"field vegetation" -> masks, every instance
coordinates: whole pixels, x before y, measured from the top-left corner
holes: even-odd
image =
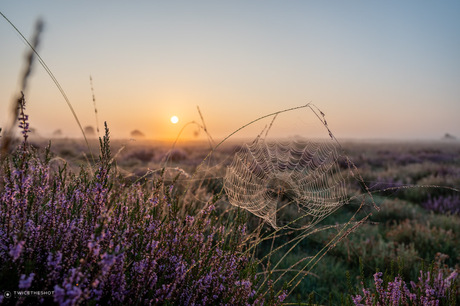
[[[1,135],[0,178],[0,304],[123,305],[165,304],[170,305],[277,305],[281,304],[364,305],[455,305],[459,299],[458,275],[460,260],[460,143],[454,140],[433,142],[339,142],[329,129],[323,113],[311,103],[258,118],[272,118],[270,125],[248,144],[226,141],[188,144],[180,143],[168,144],[144,141],[113,141],[107,124],[99,140],[56,139],[50,142],[31,137],[25,97],[22,91],[18,97],[11,126],[4,128]],[[302,108],[311,110],[329,135],[328,142],[285,139],[264,141],[278,114]],[[38,28],[22,83],[25,90],[40,32]],[[73,112],[71,105],[59,84],[40,57],[40,62],[53,79]],[[198,126],[210,137],[200,113],[203,124]],[[12,132],[18,127],[22,135],[18,137]]]
[[[241,144],[232,143],[222,147],[208,164],[202,165],[210,147],[202,143],[183,144],[172,149],[170,144],[141,141],[110,141],[108,127],[99,144],[91,141],[89,149],[82,140],[56,139],[47,144],[41,140],[27,138],[27,118],[21,117],[22,140],[16,139],[2,156],[1,239],[2,243],[0,281],[4,292],[40,291],[53,292],[48,296],[15,296],[9,299],[3,298],[4,303],[48,303],[71,304],[88,303],[143,304],[147,303],[198,304],[228,303],[233,304],[275,304],[283,302],[331,304],[389,303],[397,291],[401,302],[422,303],[422,299],[447,305],[458,299],[459,241],[460,226],[459,195],[455,188],[460,185],[460,145],[455,142],[374,143],[356,142],[343,143],[343,150],[358,168],[363,181],[355,181],[348,185],[350,194],[363,192],[365,183],[373,197],[364,204],[358,200],[350,201],[307,232],[283,228],[275,230],[256,216],[231,205],[223,192],[222,181],[235,153],[242,148]],[[336,238],[342,226],[354,218],[362,221],[324,253],[324,247]],[[298,215],[297,209],[292,205],[284,214]],[[93,160],[91,156],[99,146],[99,157]],[[289,282],[301,273],[299,284]],[[319,255],[318,260],[303,266]],[[291,241],[298,241],[294,248]]]

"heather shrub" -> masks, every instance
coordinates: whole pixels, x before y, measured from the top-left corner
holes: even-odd
[[[0,178],[0,287],[11,292],[27,290],[53,292],[39,298],[27,296],[0,297],[4,302],[33,303],[48,303],[52,301],[62,304],[117,304],[134,305],[167,303],[174,304],[230,304],[263,303],[264,297],[255,292],[257,282],[253,260],[245,253],[247,233],[243,224],[236,222],[223,226],[216,217],[215,196],[193,215],[182,216],[179,212],[178,199],[174,195],[174,187],[160,178],[142,183],[130,183],[122,178],[113,166],[107,127],[106,135],[100,142],[101,151],[99,159],[94,168],[81,167],[79,172],[70,171],[64,162],[55,171],[51,164],[52,158],[49,147],[42,156],[28,146],[26,139],[11,155],[2,156],[2,174]],[[274,296],[265,298],[265,303],[281,301],[284,296]]]
[[[373,277],[374,286],[369,288],[362,287],[360,294],[354,294],[351,299],[355,305],[455,305],[460,293],[458,285],[458,272],[439,267],[434,265],[431,269],[426,270],[421,270],[417,282],[411,281],[408,283],[399,276],[394,277],[394,280],[389,279],[381,272],[375,273]]]
[[[346,240],[340,245],[339,244],[333,252],[338,258],[346,258],[346,262],[351,266],[347,269],[353,271],[356,276],[359,268],[357,264],[361,258],[366,263],[362,268],[367,274],[378,268],[390,267],[394,262],[401,261],[405,264],[401,272],[405,276],[411,275],[412,269],[420,259],[414,244],[396,243],[382,235],[382,230],[375,226],[369,225],[365,225],[357,232],[357,235],[353,236]]]
[[[387,223],[395,222],[399,222],[408,219],[421,219],[425,212],[419,205],[412,204],[411,202],[405,201],[397,198],[395,199],[388,199],[384,200],[380,207],[381,209],[378,214],[374,214],[371,218],[372,221]]]
[[[406,174],[403,169],[399,169],[400,173],[400,177],[407,175],[408,181],[410,188],[402,188],[398,193],[399,197],[415,203],[421,203],[425,202],[430,198],[436,198],[451,195],[453,191],[448,188],[456,188],[460,183],[460,175],[457,168],[454,168],[448,171],[444,171],[442,165],[439,171],[436,170],[438,165],[428,164],[430,165],[422,164],[420,165],[413,165],[412,169],[420,169],[419,172]]]
[[[422,207],[430,211],[445,214],[460,214],[460,196],[457,194],[451,194],[451,195],[435,197],[429,197],[426,201],[422,203]]]
[[[399,273],[402,279],[416,279],[420,272],[420,265],[422,261],[430,262],[435,259],[437,253],[441,252],[449,256],[444,261],[451,267],[456,267],[459,261],[458,252],[458,235],[460,228],[460,220],[457,216],[429,213],[419,205],[397,199],[389,199],[384,197],[377,196],[373,197],[380,208],[379,213],[374,213],[369,219],[370,223],[364,224],[351,235],[346,238],[327,254],[313,271],[319,278],[316,282],[320,283],[322,275],[327,275],[334,272],[335,276],[330,278],[340,280],[334,287],[344,287],[346,274],[350,276],[351,285],[354,286],[358,280],[362,278],[359,272],[360,268],[367,276],[379,269],[384,272],[392,270],[393,263],[401,263]],[[338,295],[334,294],[334,303],[339,303]],[[319,287],[314,290],[318,292],[324,287]],[[362,267],[357,266],[362,259]],[[341,212],[335,216],[341,216],[344,212]],[[311,279],[310,286],[315,282]],[[323,304],[328,300],[322,300]]]
[[[452,231],[454,233],[460,233],[460,219],[457,215],[453,215],[447,214],[448,215],[440,214],[429,213],[427,216],[428,221],[432,226],[441,228]]]
[[[418,256],[423,259],[428,260],[432,259],[439,252],[446,254],[458,254],[460,251],[458,247],[460,244],[459,237],[452,231],[437,227],[432,226],[428,224],[419,223],[412,220],[405,220],[389,230],[386,234],[389,239],[397,243],[407,245],[413,244]]]

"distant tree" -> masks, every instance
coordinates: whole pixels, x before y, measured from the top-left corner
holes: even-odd
[[[456,138],[456,137],[448,133],[445,133],[444,138],[444,139],[449,140],[455,140]]]
[[[131,131],[130,135],[132,136],[130,137],[137,138],[144,138],[145,136],[145,134],[140,131],[136,129],[136,130]]]
[[[52,135],[55,137],[61,137],[62,135],[63,134],[61,129],[58,129],[54,131]]]
[[[87,126],[84,128],[84,132],[87,137],[95,137],[96,135],[95,129],[91,126]]]

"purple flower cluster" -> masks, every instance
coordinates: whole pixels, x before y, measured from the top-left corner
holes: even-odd
[[[451,272],[446,278],[441,270],[437,270],[435,278],[431,276],[430,271],[424,272],[420,270],[420,276],[417,283],[410,281],[410,289],[404,280],[399,276],[395,277],[394,281],[390,281],[385,287],[382,279],[383,273],[379,272],[374,274],[374,280],[375,290],[364,288],[362,290],[363,294],[352,296],[352,300],[355,305],[449,305],[456,297],[460,292],[455,284],[458,273],[455,271]]]
[[[232,304],[260,304],[268,301],[256,294],[255,270],[252,262],[244,252],[245,229],[240,224],[224,227],[217,222],[215,216],[215,207],[211,204],[194,215],[182,217],[175,215],[170,195],[173,187],[160,180],[153,184],[154,188],[139,184],[127,184],[111,167],[107,135],[101,145],[101,157],[94,175],[83,169],[78,174],[68,171],[65,165],[55,169],[50,164],[49,157],[39,158],[37,153],[19,150],[4,160],[0,175],[0,288],[11,291],[20,290],[54,290],[54,296],[37,300],[44,303],[53,301],[63,305],[72,305],[82,303],[113,304],[160,304],[165,303],[187,305]],[[276,298],[275,304],[284,299],[284,295]]]
[[[439,213],[448,214],[446,213],[455,214],[460,214],[460,194],[452,194],[447,196],[440,196],[436,198],[431,197],[421,205],[426,209]]]
[[[402,151],[394,150],[384,150],[378,151],[376,156],[368,161],[371,164],[379,166],[383,166],[386,162],[401,166],[412,164],[427,162],[431,162],[440,164],[443,163],[448,163],[455,159],[456,157],[455,153],[447,152],[443,152],[437,149],[421,149],[419,150],[411,150],[407,151],[403,150]]]

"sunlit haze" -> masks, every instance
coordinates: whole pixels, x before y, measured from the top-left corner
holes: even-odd
[[[131,131],[138,130],[151,139],[172,139],[191,120],[203,126],[200,111],[208,132],[215,138],[222,138],[254,119],[270,113],[312,102],[325,113],[329,127],[338,139],[440,139],[447,133],[460,138],[460,1],[418,1],[95,1],[2,1],[0,10],[27,38],[31,38],[37,18],[41,17],[45,23],[38,51],[67,94],[83,126],[101,127],[106,120],[113,137],[129,138]],[[31,124],[42,137],[51,137],[59,129],[63,137],[80,137],[79,129],[64,99],[44,69],[36,61],[26,94],[27,110]],[[7,126],[12,100],[17,94],[27,46],[7,21],[0,17],[0,127]],[[293,115],[296,121],[278,119],[285,134],[309,134],[309,121],[317,117],[307,115],[309,109],[301,109]],[[205,133],[196,134],[196,124],[184,129],[184,138],[205,138]],[[92,76],[98,121],[95,116],[90,80]],[[181,120],[174,125],[173,115]]]
[[[170,119],[173,124],[175,124],[179,122],[179,120],[177,116],[172,116],[171,119]]]

